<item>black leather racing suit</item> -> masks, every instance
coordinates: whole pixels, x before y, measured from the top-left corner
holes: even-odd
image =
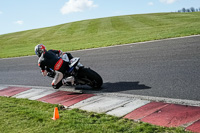
[[[54,50],[48,50],[50,51],[45,51],[41,56],[38,61],[38,65],[41,69],[42,73],[43,72],[48,68],[52,68],[50,69],[56,70],[54,71],[58,73],[57,74],[54,78],[53,82],[52,83],[53,88],[57,89],[62,86],[62,79],[58,78],[58,76],[63,78],[64,73],[65,75],[66,70],[70,69],[69,68],[69,63],[64,61],[62,61],[64,60],[55,53],[59,52],[60,51]],[[63,73],[59,75],[59,72]],[[54,82],[55,81],[57,82]]]

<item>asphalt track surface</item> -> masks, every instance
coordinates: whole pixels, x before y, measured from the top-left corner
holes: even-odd
[[[141,43],[137,43],[112,47],[103,48],[79,51],[72,52],[72,56],[81,57],[82,64],[91,68],[98,72],[103,77],[104,83],[102,89],[98,92],[105,92],[110,93],[115,92],[123,94],[148,96],[157,97],[161,97],[179,99],[183,99],[200,101],[200,81],[199,83],[200,75],[200,36],[193,36],[191,37],[170,39]],[[40,73],[39,67],[37,65],[37,56],[31,56],[29,57],[7,59],[0,59],[0,84],[15,85],[42,86],[51,86],[52,79],[47,77],[43,77]],[[90,89],[85,86],[81,87],[79,86],[75,89]]]

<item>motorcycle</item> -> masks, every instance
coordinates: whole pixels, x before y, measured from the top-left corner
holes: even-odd
[[[103,83],[102,77],[96,72],[93,70],[89,68],[83,66],[80,62],[80,58],[78,57],[73,57],[70,55],[68,56],[71,56],[70,61],[69,70],[65,71],[67,72],[65,73],[63,78],[70,77],[68,76],[73,76],[75,80],[73,85],[83,85],[87,85],[93,88],[94,89],[100,89]],[[47,76],[54,78],[55,74],[55,71],[51,69],[50,72],[49,70]],[[73,84],[68,83],[67,85],[70,86]]]

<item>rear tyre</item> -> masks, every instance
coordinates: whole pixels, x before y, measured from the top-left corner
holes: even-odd
[[[82,80],[88,85],[92,87],[94,89],[100,89],[103,83],[103,81],[100,75],[96,72],[89,68],[83,68],[79,70],[78,77]]]

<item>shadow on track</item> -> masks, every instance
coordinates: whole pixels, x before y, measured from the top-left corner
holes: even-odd
[[[98,91],[104,92],[118,92],[122,91],[135,90],[151,89],[152,88],[143,84],[139,84],[139,82],[120,82],[112,83],[108,82],[103,84],[101,89]],[[79,90],[91,90],[89,91],[93,90],[96,91],[98,90],[95,90],[87,86],[76,86],[76,89]]]
[[[115,83],[104,83],[102,87],[102,91],[111,92],[117,92],[131,90],[140,90],[144,89],[148,89],[152,88],[143,84],[139,84],[139,82],[117,82]]]

